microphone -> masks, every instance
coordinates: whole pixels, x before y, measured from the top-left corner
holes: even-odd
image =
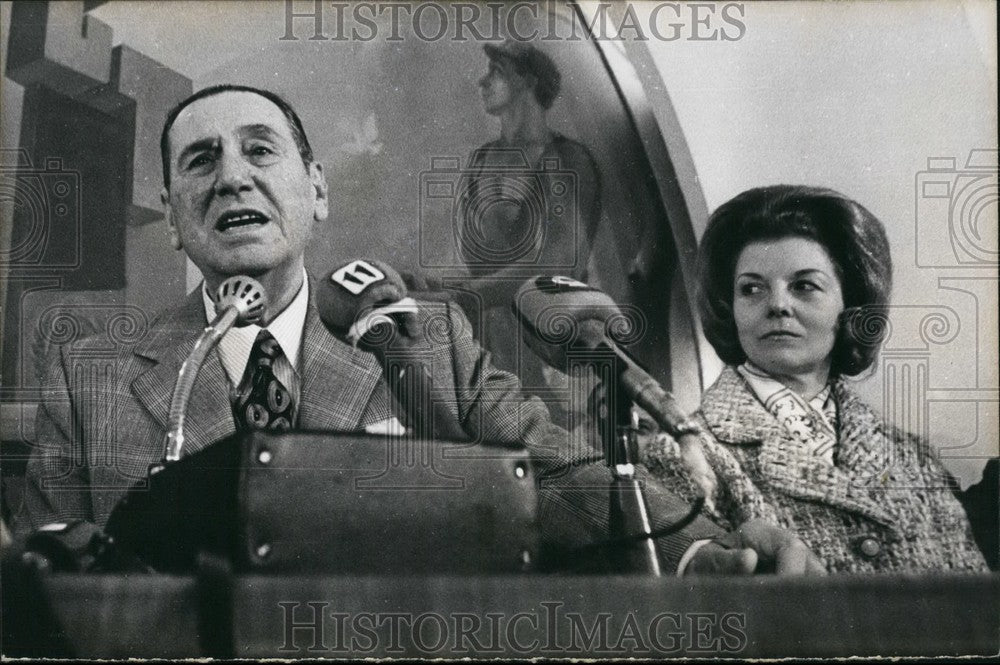
[[[550,277],[539,276],[529,280],[519,288],[512,307],[525,332],[525,339],[529,346],[548,363],[558,369],[566,367],[571,353],[600,353],[616,359],[618,385],[633,402],[648,412],[658,425],[678,442],[683,460],[690,470],[695,481],[705,493],[706,502],[711,504],[717,481],[705,457],[700,441],[702,429],[698,422],[684,413],[671,393],[667,391],[621,347],[615,337],[631,327],[619,306],[606,294],[592,287],[567,277],[558,276]]]
[[[163,462],[151,466],[150,474],[160,471],[166,463],[175,462],[180,459],[184,441],[184,426],[186,410],[197,375],[207,355],[215,348],[222,337],[235,325],[243,325],[259,322],[268,301],[261,284],[252,278],[240,275],[228,278],[220,284],[215,294],[216,317],[203,331],[192,350],[181,366],[172,396],[169,414],[169,424]]]
[[[354,345],[373,353],[385,370],[387,380],[395,400],[402,408],[411,428],[424,437],[462,441],[469,439],[455,416],[440,403],[432,399],[433,389],[431,373],[420,351],[429,345],[419,323],[417,302],[408,295],[406,285],[398,272],[382,261],[371,259],[357,259],[329,273],[317,286],[315,298],[320,318],[331,332],[345,337]]]
[[[525,339],[529,346],[548,363],[558,369],[566,367],[571,352],[604,351],[616,358],[622,367],[619,377],[622,387],[634,402],[650,413],[659,426],[675,437],[700,431],[698,424],[686,416],[671,393],[665,390],[620,347],[615,337],[619,330],[630,329],[631,325],[619,306],[604,292],[567,277],[539,277],[530,280],[520,287],[512,307],[526,333]]]

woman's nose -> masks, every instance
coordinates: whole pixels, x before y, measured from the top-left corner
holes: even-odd
[[[769,290],[767,303],[769,316],[789,316],[791,313],[791,301],[787,292],[783,289],[774,288]]]

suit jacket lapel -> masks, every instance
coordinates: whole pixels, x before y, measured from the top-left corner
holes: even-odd
[[[166,314],[151,328],[148,341],[136,348],[134,353],[156,363],[132,382],[131,388],[136,398],[163,429],[167,431],[170,402],[180,368],[206,325],[204,310],[200,290],[196,289],[186,300],[182,307]],[[217,354],[210,353],[196,379],[185,419],[184,455],[191,454],[235,432],[229,396],[229,383]]]
[[[842,422],[839,448],[848,438],[847,450],[838,450],[838,466],[831,466],[807,452],[765,408],[742,378],[731,368],[726,368],[719,380],[706,394],[703,400],[703,414],[710,429],[721,442],[739,445],[760,445],[758,462],[763,479],[777,490],[793,497],[836,506],[857,513],[888,526],[894,524],[894,519],[868,496],[862,483],[855,477],[856,467],[844,464],[844,455],[850,458],[857,443],[856,431],[849,428],[845,434]],[[853,404],[841,405],[840,411],[846,413]]]
[[[840,432],[838,464],[850,473],[853,481],[856,485],[876,489],[882,484],[883,476],[888,470],[891,462],[891,454],[888,448],[891,440],[887,432],[884,422],[864,403],[840,381],[834,385],[834,394],[839,405],[840,421]]]
[[[311,302],[306,318],[301,362],[302,372],[302,403],[300,407],[298,427],[307,430],[353,431],[368,423],[362,422],[366,409],[382,376],[382,369],[372,354],[358,350],[331,334],[322,323],[314,306]]]
[[[300,365],[302,376],[302,402],[299,407],[298,429],[314,430],[354,431],[362,427],[367,406],[383,372],[372,354],[357,350],[327,332],[311,302],[306,316]],[[152,326],[146,342],[137,348],[133,353],[154,362],[152,366],[133,381],[131,387],[137,399],[164,430],[168,427],[169,406],[179,370],[206,324],[200,290],[195,290],[180,308],[166,314]],[[192,453],[235,432],[229,393],[229,383],[217,353],[212,353],[207,358],[196,380],[185,420],[185,454]],[[387,417],[388,409],[373,409],[373,416]]]

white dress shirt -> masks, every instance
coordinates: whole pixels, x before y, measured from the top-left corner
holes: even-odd
[[[300,404],[301,390],[301,381],[298,363],[309,300],[309,288],[307,275],[303,270],[303,282],[298,292],[291,302],[266,328],[280,345],[283,355],[272,365],[275,376],[289,392],[294,405]],[[243,377],[249,357],[258,334],[263,328],[255,324],[248,324],[241,327],[232,327],[221,339],[217,348],[217,352],[229,381],[230,393],[232,398]],[[208,294],[207,287],[203,284],[202,293],[207,322],[215,318],[215,303]]]

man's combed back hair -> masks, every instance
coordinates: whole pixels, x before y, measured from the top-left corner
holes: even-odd
[[[189,105],[201,99],[227,92],[245,92],[258,95],[274,103],[282,112],[288,121],[289,127],[296,144],[303,163],[308,166],[313,160],[312,150],[300,119],[290,104],[281,96],[272,92],[249,86],[230,84],[221,84],[199,90],[180,102],[168,112],[161,134],[160,141],[164,185],[168,190],[170,186],[170,157],[169,132],[180,113]]]
[[[887,327],[886,312],[891,291],[892,265],[888,242],[882,222],[860,204],[833,190],[806,186],[777,185],[748,190],[722,205],[711,215],[699,248],[698,273],[698,304],[705,335],[723,361],[734,366],[747,360],[739,341],[733,310],[735,268],[740,254],[748,244],[791,237],[802,237],[819,243],[830,256],[840,282],[845,306],[833,351],[831,375],[855,376],[873,365]]]

